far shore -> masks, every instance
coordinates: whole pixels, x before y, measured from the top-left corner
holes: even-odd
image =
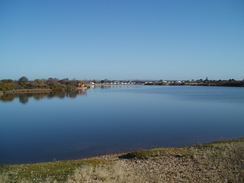
[[[102,85],[100,86],[107,85],[155,85],[166,86],[164,85],[171,86],[214,86],[233,87],[244,87],[244,84],[241,80],[240,82],[228,83],[224,83],[210,82],[206,83],[202,82],[201,83],[195,82],[181,82],[183,83],[171,82],[166,83],[160,82],[162,83],[156,82],[149,82],[132,84],[128,84],[124,83],[125,84],[107,83],[102,83],[86,84],[86,86],[73,88],[73,90],[86,89],[88,89],[93,86]],[[4,95],[5,94],[13,94],[30,93],[48,93],[53,91],[57,91],[56,89],[44,88],[46,89],[36,88],[34,89],[20,89],[4,90],[0,91],[0,96]]]

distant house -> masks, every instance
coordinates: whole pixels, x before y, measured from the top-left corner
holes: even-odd
[[[80,81],[77,85],[77,87],[81,88],[79,87],[85,87],[85,85],[80,83]]]
[[[77,85],[77,87],[81,87],[81,83],[79,82]]]

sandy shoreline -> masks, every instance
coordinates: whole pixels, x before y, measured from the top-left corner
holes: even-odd
[[[4,165],[0,166],[0,172],[4,175],[0,178],[0,182],[20,182],[20,180],[24,180],[27,182],[56,182],[67,182],[71,183],[78,182],[92,182],[90,183],[104,182],[108,183],[137,182],[153,183],[160,182],[188,182],[207,183],[211,182],[228,183],[237,183],[244,182],[244,138],[237,139],[218,141],[207,144],[174,148],[161,148],[133,151],[133,152],[110,154],[93,157],[79,160],[59,161],[44,163],[31,164],[13,165]]]

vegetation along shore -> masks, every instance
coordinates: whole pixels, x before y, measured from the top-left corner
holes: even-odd
[[[68,78],[62,79],[61,80],[56,78],[42,79],[36,79],[32,81],[29,81],[28,77],[23,76],[17,80],[6,79],[0,80],[0,87],[1,95],[5,94],[16,93],[42,93],[54,91],[70,91],[80,89],[84,89],[89,87],[86,82],[86,81],[77,80],[73,79],[74,80],[69,80]]]
[[[244,182],[244,138],[238,138],[240,139],[223,140],[205,144],[200,144],[191,146],[171,148],[159,148],[144,150],[143,149],[131,152],[105,155],[85,159],[61,161],[56,161],[44,163],[28,164],[6,165],[0,165],[0,182],[4,183],[11,182],[66,182],[70,183],[85,182],[93,183],[97,182],[116,183],[126,183],[141,182],[145,183],[168,182],[192,182],[203,183],[207,182],[226,183],[237,183]]]
[[[208,78],[204,79],[194,80],[110,80],[106,79],[102,80],[78,80],[74,79],[70,80],[67,78],[61,79],[55,78],[41,79],[37,79],[30,81],[27,77],[23,76],[17,80],[6,79],[0,80],[0,96],[4,94],[17,93],[41,93],[53,91],[71,91],[79,89],[86,89],[90,87],[90,85],[122,85],[126,84],[141,85],[178,85],[201,86],[227,86],[240,87],[244,87],[244,80],[237,81],[233,79],[225,80],[208,80]]]

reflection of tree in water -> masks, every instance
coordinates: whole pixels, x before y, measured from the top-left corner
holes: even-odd
[[[46,93],[47,98],[51,98],[56,97],[61,98],[59,99],[65,98],[65,94],[67,93],[60,91],[54,91],[52,92],[51,92],[47,94]]]
[[[13,101],[15,97],[14,96],[9,94],[4,94],[6,95],[2,95],[0,98],[1,101]]]
[[[28,95],[20,95],[19,97],[19,101],[24,104],[26,104],[28,101],[28,97],[29,99]]]
[[[69,93],[69,97],[72,98],[76,98],[77,97],[77,93],[75,92],[71,93]]]
[[[47,94],[47,98],[52,98],[56,96],[57,96],[56,92],[51,92]]]
[[[61,99],[65,98],[65,92],[60,92],[55,95]]]
[[[64,97],[71,98],[76,98],[78,94],[79,95],[86,95],[86,90],[84,89],[80,89],[82,90],[77,90],[70,92],[59,92],[41,93],[37,93],[13,94],[5,94],[0,97],[0,101],[13,101],[15,97],[16,98],[19,98],[19,101],[24,104],[26,104],[28,102],[28,98],[32,97],[36,100],[40,100],[46,97],[50,99],[56,97],[60,98],[61,99],[66,98]]]
[[[33,97],[35,100],[41,100],[42,99],[47,95],[43,93],[41,94],[34,94]]]

